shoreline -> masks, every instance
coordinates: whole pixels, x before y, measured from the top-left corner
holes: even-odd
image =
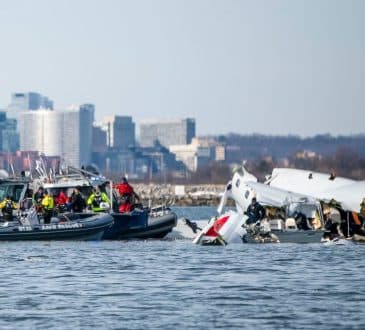
[[[162,184],[133,184],[135,191],[141,199],[141,202],[145,205],[157,205],[162,205],[164,204],[178,206],[218,206],[222,195],[225,189],[226,185],[213,184],[195,185],[184,185]]]

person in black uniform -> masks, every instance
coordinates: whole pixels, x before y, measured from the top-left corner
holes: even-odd
[[[72,193],[70,200],[70,207],[72,211],[76,213],[80,213],[83,212],[86,207],[86,202],[84,198],[82,196],[80,192],[79,187],[76,187]]]
[[[33,196],[33,200],[36,210],[38,213],[41,212],[42,208],[42,206],[41,204],[44,197],[45,196],[44,189],[42,186],[40,186]]]
[[[256,197],[253,197],[251,203],[248,207],[245,213],[248,217],[246,224],[253,224],[257,222],[262,220],[265,216],[265,210],[263,206],[257,202],[257,201]]]

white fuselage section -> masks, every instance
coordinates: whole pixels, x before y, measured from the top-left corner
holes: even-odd
[[[295,192],[311,196],[320,200],[329,201],[332,199],[340,203],[342,208],[347,211],[353,211],[359,213],[361,207],[360,205],[365,197],[365,181],[357,181],[340,177],[336,177],[331,180],[330,175],[326,174],[296,169],[277,168],[273,170],[271,177],[267,182],[270,186]]]

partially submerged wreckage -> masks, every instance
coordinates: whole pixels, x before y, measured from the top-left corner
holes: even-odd
[[[359,242],[365,242],[364,220],[362,216],[364,209],[365,181],[357,181],[326,174],[294,169],[274,169],[272,173],[267,179],[265,183],[261,183],[242,166],[234,171],[233,177],[228,183],[218,208],[219,216],[211,219],[207,225],[194,239],[195,244],[226,244],[234,242],[261,242],[314,243],[324,241],[345,242],[344,238]],[[253,223],[249,219],[246,211],[254,197],[265,209],[264,216]],[[236,211],[222,212],[228,198],[232,198],[236,206]]]

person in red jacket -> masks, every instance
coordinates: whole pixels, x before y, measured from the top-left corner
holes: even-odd
[[[138,199],[139,201],[139,197],[135,192],[133,188],[128,182],[125,176],[122,179],[122,183],[116,184],[116,189],[118,190],[120,197],[121,203],[119,207],[119,212],[123,213],[125,212],[129,212],[132,210],[132,206],[134,203],[134,198]]]
[[[67,204],[69,201],[69,199],[63,191],[60,191],[58,195],[56,195],[55,199],[54,197],[55,205],[58,209],[61,214],[67,210]]]

